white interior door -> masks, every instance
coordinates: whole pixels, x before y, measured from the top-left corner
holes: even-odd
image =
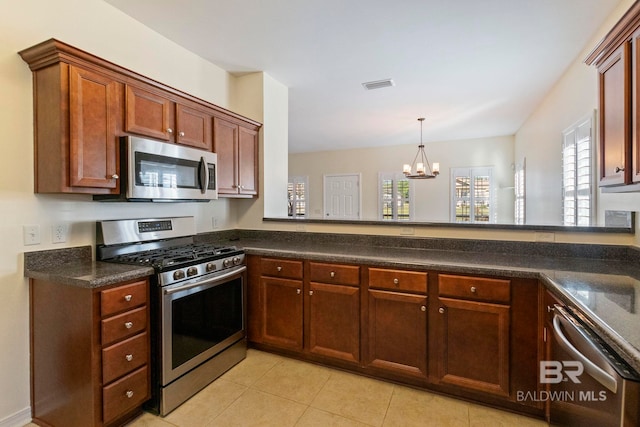
[[[324,175],[324,214],[326,219],[360,219],[360,174],[342,174],[338,175]]]

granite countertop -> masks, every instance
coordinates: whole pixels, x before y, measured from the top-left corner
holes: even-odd
[[[153,268],[93,261],[91,245],[74,248],[66,248],[58,250],[50,250],[24,253],[24,273],[25,277],[56,283],[87,288],[95,288],[151,276],[154,272]]]
[[[477,274],[539,279],[550,289],[573,311],[585,318],[600,337],[627,361],[636,371],[640,372],[640,267],[637,262],[623,260],[580,258],[518,254],[427,249],[414,249],[304,242],[300,243],[242,239],[234,243],[249,254],[307,259],[329,262],[365,264],[392,268],[425,269],[464,274]]]
[[[620,259],[595,253],[588,257],[570,256],[537,249],[535,253],[504,250],[492,251],[474,247],[469,250],[426,248],[391,247],[378,244],[364,244],[356,239],[351,244],[326,241],[314,237],[307,240],[262,238],[236,238],[231,243],[243,249],[249,254],[305,259],[329,262],[363,264],[393,268],[424,269],[463,274],[478,274],[539,279],[550,289],[573,311],[587,321],[600,337],[627,361],[636,371],[640,372],[640,263],[636,258]],[[92,261],[91,246],[25,253],[25,276],[70,285],[94,288],[152,275],[153,268]]]

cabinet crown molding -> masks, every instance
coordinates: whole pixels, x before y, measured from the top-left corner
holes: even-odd
[[[587,56],[584,61],[588,65],[594,65],[598,66],[618,47],[626,40],[630,38],[632,34],[640,27],[640,1],[636,1],[614,26]]]

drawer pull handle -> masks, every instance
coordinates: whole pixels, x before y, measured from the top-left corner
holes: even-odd
[[[393,282],[396,286],[399,285],[399,280],[398,278],[395,278],[394,277]]]
[[[333,271],[330,272],[330,277],[333,278],[335,277],[335,272]]]
[[[444,314],[445,310],[443,307],[440,307],[438,310],[438,311],[440,314]]]
[[[127,354],[125,357],[126,361],[131,362],[133,359],[133,355],[131,354]]]
[[[125,295],[124,299],[126,300],[124,301],[130,302],[132,299],[132,295],[130,294],[126,295]]]
[[[276,268],[278,272],[281,272],[282,271],[282,267],[281,266],[277,266]]]
[[[472,286],[470,289],[470,290],[472,293],[476,293],[477,291],[476,287]]]
[[[134,394],[135,393],[131,390],[127,390],[125,394],[127,398],[132,398]]]
[[[424,312],[426,312],[426,306],[424,305],[421,306],[421,311]]]
[[[126,327],[124,328],[131,329],[133,326],[133,322],[129,321],[127,322],[125,322],[124,326]]]
[[[623,166],[622,168],[618,166],[615,168],[615,172],[618,173],[624,171],[625,169]]]

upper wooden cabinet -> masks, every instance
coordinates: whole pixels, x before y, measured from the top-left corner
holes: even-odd
[[[218,117],[214,117],[213,150],[218,156],[218,195],[225,197],[252,197],[258,194],[258,128]]]
[[[636,2],[594,49],[584,61],[589,65],[595,65],[598,71],[599,115],[600,142],[599,147],[599,186],[604,187],[622,187],[615,191],[640,191],[640,185],[624,188],[626,184],[640,183],[640,38],[640,3]]]
[[[180,144],[186,145],[212,152],[212,122],[213,116],[212,112],[203,107],[195,105],[188,106],[175,99],[171,99],[162,94],[158,94],[153,91],[130,85],[126,87],[126,112],[125,131]]]
[[[34,96],[35,193],[65,193],[116,194],[120,192],[120,178],[126,171],[120,171],[119,137],[130,133],[211,151],[214,143],[213,135],[214,117],[232,124],[236,129],[235,138],[231,138],[233,156],[230,164],[236,168],[229,172],[228,157],[223,151],[219,168],[222,179],[232,175],[235,180],[234,195],[241,197],[252,197],[257,194],[258,159],[257,155],[259,123],[143,76],[54,39],[50,39],[18,53],[33,71]],[[220,143],[220,148],[227,145]]]

